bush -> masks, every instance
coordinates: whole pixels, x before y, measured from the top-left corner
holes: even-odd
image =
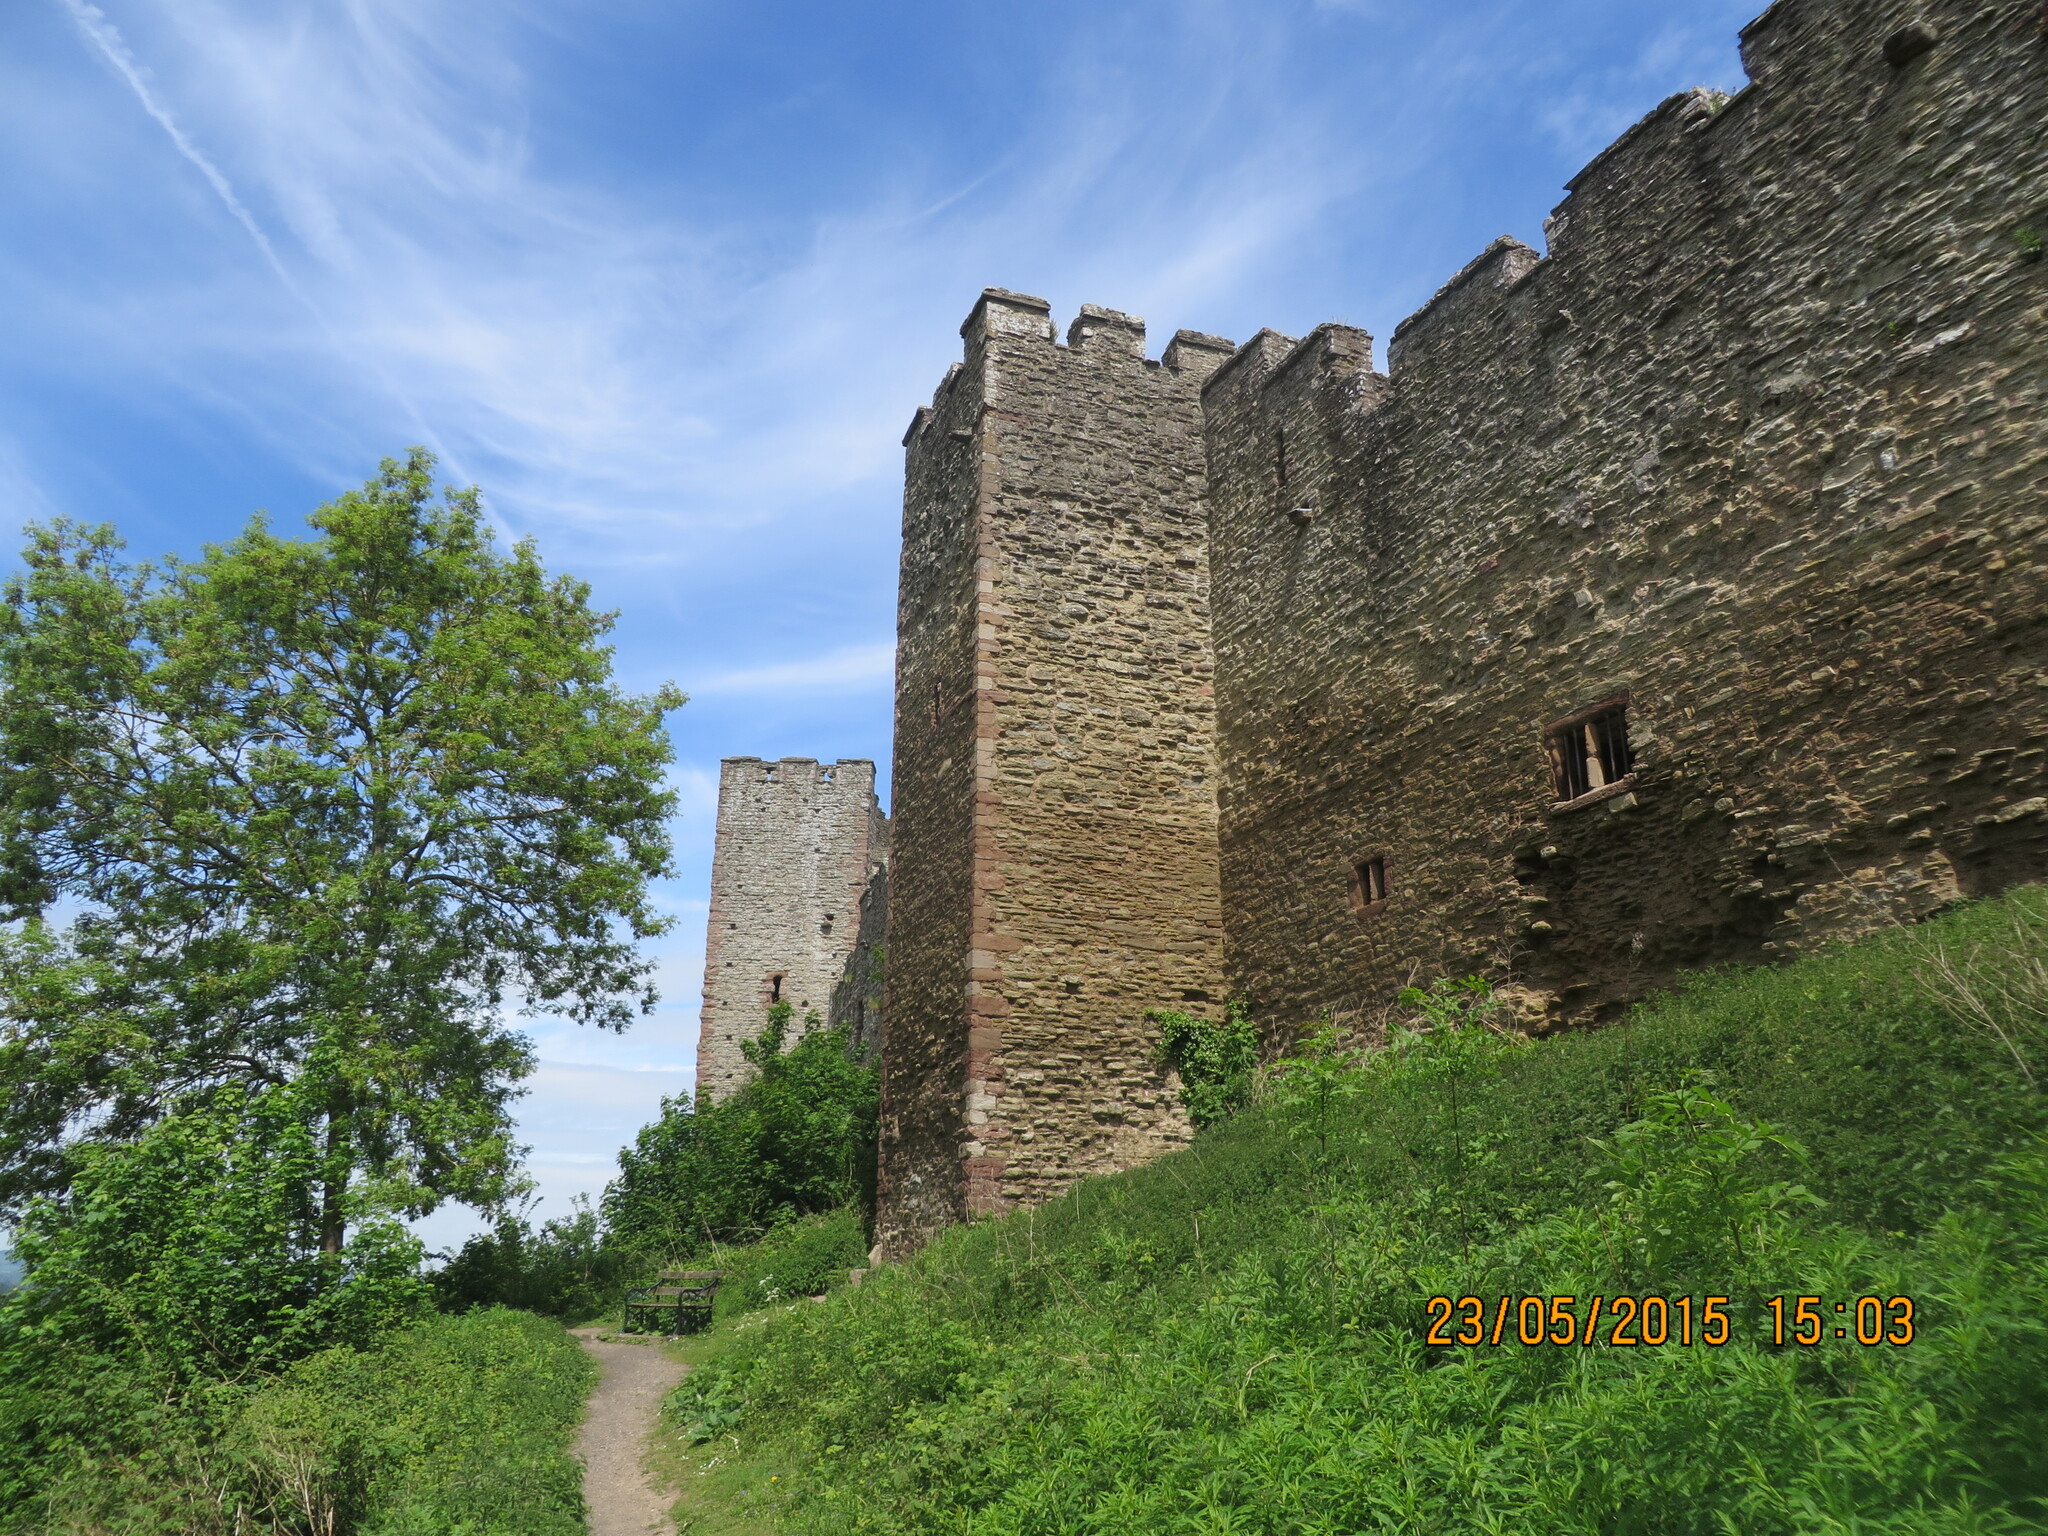
[[[328,1518],[361,1536],[578,1536],[584,1532],[581,1466],[570,1451],[596,1367],[574,1338],[559,1327],[518,1311],[492,1309],[433,1320],[387,1338],[371,1351],[332,1350],[310,1358],[253,1397],[234,1427],[233,1444],[271,1486],[302,1501],[308,1525]]]
[[[861,1211],[848,1206],[837,1211],[800,1219],[775,1229],[754,1244],[713,1249],[709,1261],[725,1273],[716,1301],[714,1320],[780,1303],[821,1295],[846,1282],[850,1270],[867,1264],[868,1239]]]
[[[396,1221],[366,1211],[340,1254],[323,1253],[307,1214],[321,1159],[315,1136],[281,1090],[262,1094],[231,1086],[189,1099],[127,1143],[83,1143],[73,1151],[67,1190],[31,1201],[13,1240],[27,1276],[0,1306],[0,1374],[42,1346],[137,1354],[168,1380],[192,1383],[272,1370],[335,1342],[365,1343],[381,1330],[415,1316],[427,1299],[417,1242]]]
[[[1160,1028],[1159,1058],[1179,1075],[1181,1100],[1196,1128],[1207,1127],[1243,1109],[1250,1101],[1259,1051],[1257,1032],[1242,1001],[1231,1000],[1221,1021],[1208,1020],[1176,1010],[1154,1010],[1146,1018]]]
[[[1484,989],[1445,984],[1409,1001],[1417,1016],[1383,1051],[1355,1057],[1331,1035],[1273,1073],[1265,1099],[1154,1165],[1082,1184],[1050,1206],[946,1233],[915,1259],[821,1305],[772,1314],[679,1388],[674,1413],[741,1441],[718,1449],[777,1465],[781,1517],[792,1531],[992,1536],[1057,1533],[1432,1531],[1689,1535],[2040,1530],[2048,1510],[2048,1100],[2031,1085],[2048,1069],[2018,978],[2039,958],[2048,892],[2035,888],[1781,969],[1701,977],[1610,1030],[1525,1043],[1492,1029]],[[1429,1296],[1572,1295],[1581,1320],[1591,1296],[1727,1294],[1736,1337],[1724,1348],[1428,1347]],[[1908,1347],[1774,1346],[1765,1298],[1915,1296],[1921,1334]],[[2000,1028],[1969,1018],[1933,959],[1967,954]]]
[[[0,1529],[23,1536],[242,1536],[255,1529],[346,1536],[581,1536],[581,1469],[568,1449],[595,1366],[574,1339],[557,1326],[518,1312],[491,1310],[426,1320],[385,1334],[368,1350],[336,1347],[303,1359],[280,1376],[167,1390],[143,1359],[102,1354],[77,1354],[31,1398],[13,1376],[0,1393],[0,1416],[43,1418],[45,1460],[33,1488],[19,1482],[20,1464],[9,1458]]]
[[[536,1231],[525,1218],[508,1214],[500,1218],[490,1233],[474,1235],[430,1280],[436,1301],[444,1310],[455,1311],[494,1305],[513,1307],[573,1322],[595,1315],[619,1300],[627,1287],[641,1278],[648,1262],[629,1248],[604,1241],[597,1215],[580,1196],[571,1216],[548,1220]]]
[[[601,1206],[610,1240],[665,1257],[687,1258],[715,1243],[745,1241],[791,1220],[872,1202],[879,1077],[873,1065],[853,1057],[847,1030],[813,1028],[783,1051],[791,1010],[787,1003],[772,1007],[764,1034],[742,1046],[757,1075],[724,1100],[694,1103],[687,1095],[665,1102],[660,1119],[640,1132],[635,1146],[620,1153],[621,1173],[606,1192]]]

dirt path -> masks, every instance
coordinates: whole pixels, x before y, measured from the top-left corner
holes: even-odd
[[[686,1367],[668,1357],[656,1344],[604,1338],[605,1330],[592,1327],[572,1330],[602,1367],[602,1377],[591,1395],[576,1450],[585,1467],[584,1487],[591,1536],[663,1536],[672,1530],[667,1515],[671,1500],[652,1485],[642,1465],[662,1398],[686,1372]]]

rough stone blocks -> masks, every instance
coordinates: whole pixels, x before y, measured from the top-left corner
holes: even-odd
[[[788,1001],[794,1009],[793,1040],[812,1015],[827,1019],[863,931],[863,895],[887,855],[888,826],[876,802],[874,765],[865,759],[822,764],[810,759],[737,757],[722,761],[698,1059],[698,1093],[717,1099],[740,1085],[749,1071],[740,1044],[758,1035],[774,1002]]]

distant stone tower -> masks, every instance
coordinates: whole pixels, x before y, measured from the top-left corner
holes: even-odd
[[[812,759],[738,757],[723,760],[714,851],[697,1081],[699,1095],[716,1099],[738,1088],[750,1071],[740,1045],[760,1033],[772,1004],[787,1000],[795,1010],[793,1040],[811,1011],[825,1019],[862,933],[863,897],[888,855],[888,823],[876,800],[874,763],[864,759],[822,765]]]
[[[1158,363],[1145,358],[1142,321],[1088,305],[1060,345],[1044,300],[988,289],[963,328],[965,355],[909,429],[901,578],[878,1229],[881,1253],[903,1254],[950,1221],[1048,1198],[1084,1175],[1138,1164],[1188,1139],[1187,1122],[1157,1060],[1152,1008],[1219,1011],[1223,996],[1201,383],[1233,350],[1218,338],[1181,332]]]

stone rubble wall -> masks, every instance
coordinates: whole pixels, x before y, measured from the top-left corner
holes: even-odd
[[[736,1089],[752,1072],[740,1049],[763,1029],[778,975],[781,997],[794,1008],[790,1040],[802,1035],[812,1014],[824,1021],[863,926],[862,898],[877,867],[887,858],[887,824],[876,801],[874,763],[864,759],[822,764],[810,759],[725,758],[721,766],[697,1072],[698,1094],[716,1099]]]
[[[1278,1040],[1327,1009],[1372,1008],[1409,980],[1479,970],[1509,984],[1532,1024],[1602,1019],[1689,967],[1774,960],[2048,873],[2048,570],[2048,271],[2014,232],[2048,224],[2048,35],[2038,5],[1928,4],[1932,47],[1894,63],[1901,10],[1869,0],[1784,0],[1744,33],[1750,87],[1730,99],[1696,91],[1665,102],[1581,173],[1549,224],[1549,256],[1501,240],[1396,331],[1390,375],[1372,372],[1370,338],[1345,327],[1254,339],[1210,382],[1207,399],[1222,765],[1222,852],[1231,980]],[[1632,792],[1557,806],[1544,744],[1546,724],[1623,695],[1638,760]],[[1347,896],[1352,861],[1384,856],[1389,900],[1361,918]]]
[[[1145,358],[1142,321],[1086,306],[1060,345],[1042,300],[990,289],[965,325],[966,359],[911,428],[908,451],[894,804],[896,845],[887,972],[880,1241],[884,1253],[906,1250],[945,1222],[1047,1199],[1083,1175],[1132,1165],[1187,1140],[1188,1124],[1158,1062],[1150,1009],[1221,1005],[1221,921],[1216,874],[1213,693],[1208,645],[1206,519],[1198,388],[1230,344],[1184,332],[1157,363]]]
[[[1590,163],[1547,226],[1548,255],[1501,239],[1397,330],[1384,375],[1363,332],[1337,325],[1230,345],[1186,332],[1150,363],[1138,321],[1088,306],[1060,346],[1043,300],[990,289],[965,326],[966,353],[907,434],[878,1250],[905,1253],[946,1223],[1048,1197],[1083,1175],[1134,1164],[1187,1137],[1145,1013],[1246,997],[1276,1050],[1325,1013],[1372,1019],[1405,983],[1483,971],[1535,1029],[1603,1021],[1690,967],[1777,960],[2048,872],[2048,267],[2034,231],[2048,231],[2048,18],[2039,1],[1782,0],[1743,33],[1746,90],[1674,96]],[[1625,708],[1635,763],[1626,781],[1561,802],[1548,730],[1600,705]]]
[[[875,864],[860,898],[856,939],[833,991],[827,1019],[830,1026],[847,1030],[850,1050],[857,1058],[875,1059],[882,1042],[888,903],[888,864],[883,862]],[[886,839],[887,822],[882,821],[882,835]]]

